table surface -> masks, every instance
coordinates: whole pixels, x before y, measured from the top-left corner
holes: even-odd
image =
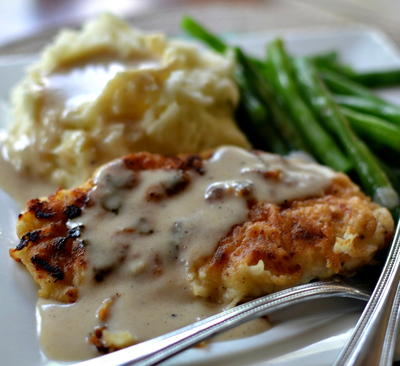
[[[139,28],[163,30],[172,35],[179,33],[179,20],[182,14],[192,14],[216,31],[224,32],[257,31],[274,29],[299,28],[318,26],[335,26],[345,24],[361,23],[380,28],[388,34],[400,45],[400,23],[397,19],[400,12],[400,0],[229,0],[214,1],[210,0],[103,0],[15,0],[0,2],[0,14],[2,14],[2,31],[0,35],[0,54],[36,51],[44,45],[54,33],[54,29],[62,25],[74,25],[101,12],[109,11],[130,19]]]

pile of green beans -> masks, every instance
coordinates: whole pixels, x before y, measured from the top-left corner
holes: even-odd
[[[336,52],[332,52],[300,58],[287,54],[283,40],[275,39],[268,44],[265,58],[256,58],[246,54],[242,49],[228,45],[220,38],[189,17],[184,17],[181,26],[191,36],[203,42],[218,53],[230,53],[235,57],[236,65],[235,79],[241,96],[236,116],[238,125],[246,134],[255,147],[280,154],[301,150],[308,152],[318,161],[337,171],[345,172],[355,177],[364,190],[378,203],[398,213],[399,208],[400,170],[400,106],[391,103],[379,97],[369,87],[393,86],[400,84],[400,70],[377,71],[360,73],[348,66],[341,63]]]

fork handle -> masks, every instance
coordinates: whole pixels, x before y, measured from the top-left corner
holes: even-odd
[[[334,366],[391,366],[393,363],[393,357],[397,339],[397,334],[399,329],[400,311],[400,288],[399,284],[400,276],[400,223],[398,223],[395,236],[393,240],[389,254],[382,272],[374,291],[354,329],[352,336],[340,354]]]

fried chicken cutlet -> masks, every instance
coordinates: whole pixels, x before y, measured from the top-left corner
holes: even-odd
[[[136,153],[117,160],[100,169],[95,177],[76,189],[58,191],[50,197],[30,200],[25,211],[19,215],[17,231],[20,242],[9,254],[17,261],[22,262],[40,287],[39,296],[65,302],[74,302],[78,299],[80,286],[90,280],[101,284],[116,272],[128,276],[162,276],[168,266],[182,267],[193,295],[230,304],[316,279],[325,279],[336,274],[348,274],[371,261],[375,254],[387,244],[393,233],[393,220],[388,210],[371,201],[347,176],[316,164],[260,152],[248,152],[238,148],[225,147],[207,154],[168,157],[147,153]]]

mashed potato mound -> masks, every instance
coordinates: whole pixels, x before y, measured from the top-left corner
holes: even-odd
[[[232,78],[233,64],[231,60],[184,42],[167,40],[163,34],[146,34],[130,28],[127,24],[113,16],[106,14],[86,24],[81,31],[66,30],[60,33],[52,44],[45,49],[38,63],[31,68],[27,76],[14,90],[12,95],[13,119],[6,145],[8,158],[18,170],[42,177],[61,186],[69,187],[87,179],[98,166],[114,158],[136,151],[147,151],[171,155],[195,152],[225,144],[249,147],[248,141],[235,125],[233,112],[238,99],[238,92]]]

